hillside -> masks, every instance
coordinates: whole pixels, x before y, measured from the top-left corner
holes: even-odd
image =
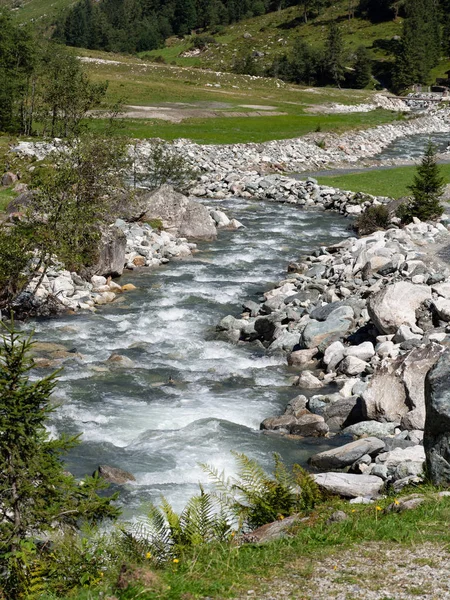
[[[3,0],[3,4],[11,8],[14,15],[21,23],[34,22],[40,23],[44,26],[48,26],[52,24],[61,11],[74,4],[74,0]]]
[[[181,65],[195,65],[203,67],[220,68],[224,70],[230,69],[237,55],[244,53],[259,53],[264,55],[255,57],[258,64],[262,67],[269,66],[275,56],[288,52],[293,45],[295,39],[299,37],[316,47],[325,41],[328,26],[331,21],[337,21],[341,27],[345,43],[349,51],[354,50],[361,45],[371,49],[374,60],[382,62],[389,58],[385,41],[401,34],[402,26],[402,19],[374,24],[360,17],[348,18],[348,0],[341,0],[323,11],[318,17],[311,19],[305,24],[301,6],[295,6],[242,21],[221,29],[219,33],[211,32],[217,44],[209,44],[203,52],[193,51],[195,36],[190,36],[182,40],[175,38],[168,38],[165,48],[155,50],[144,54],[149,57],[161,56],[168,62],[174,61]]]

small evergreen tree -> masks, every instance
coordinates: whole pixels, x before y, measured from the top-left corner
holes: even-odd
[[[331,82],[340,87],[340,83],[345,79],[345,66],[344,43],[341,31],[339,27],[335,21],[332,21],[329,28],[325,49],[325,55],[324,59],[325,71],[327,76]]]
[[[368,86],[371,81],[371,61],[369,53],[365,46],[359,46],[355,54],[355,58],[353,78],[353,87],[358,89],[362,89]]]
[[[413,195],[412,199],[407,205],[400,208],[399,214],[403,222],[410,222],[414,216],[423,221],[439,217],[444,211],[440,201],[443,192],[444,184],[444,180],[440,172],[439,166],[436,161],[436,148],[433,143],[429,141],[425,150],[421,164],[417,167],[417,171],[413,183],[409,188]]]
[[[100,498],[96,492],[105,485],[97,478],[86,478],[82,485],[77,482],[73,476],[65,473],[62,456],[77,443],[77,438],[50,439],[45,426],[54,407],[51,398],[56,382],[56,373],[35,382],[29,378],[33,363],[29,355],[32,344],[31,338],[24,338],[11,326],[1,324],[4,330],[0,344],[0,559],[0,571],[4,572],[0,586],[9,598],[27,597],[27,588],[30,574],[27,569],[27,562],[23,560],[25,546],[29,550],[34,540],[45,532],[67,526],[74,528],[83,520],[92,524],[104,518],[115,518],[119,511],[110,504],[113,498]]]

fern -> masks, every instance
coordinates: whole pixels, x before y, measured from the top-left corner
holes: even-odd
[[[312,507],[319,497],[318,489],[313,479],[302,469],[297,464],[291,472],[286,468],[278,454],[274,454],[274,470],[273,475],[268,475],[256,461],[241,453],[233,452],[237,462],[238,468],[238,476],[226,479],[224,474],[207,465],[200,465],[209,474],[217,490],[215,495],[225,508],[230,510],[238,521],[239,529],[245,530],[251,530],[282,517],[288,516],[303,509]]]

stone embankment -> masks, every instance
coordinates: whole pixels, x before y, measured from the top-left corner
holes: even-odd
[[[296,139],[278,140],[262,143],[223,145],[199,145],[186,140],[177,140],[173,146],[180,151],[208,176],[208,181],[216,184],[224,181],[231,174],[247,174],[253,172],[269,172],[278,171],[291,172],[314,171],[330,167],[347,166],[365,158],[373,158],[397,139],[412,135],[450,132],[450,110],[441,109],[429,115],[395,122],[360,131],[351,131],[343,134],[325,133],[312,133]],[[149,142],[142,142],[144,147]]]
[[[124,269],[133,270],[139,267],[156,267],[172,260],[190,257],[196,250],[196,244],[190,240],[209,240],[215,238],[218,229],[237,229],[243,226],[238,221],[229,219],[225,213],[190,200],[166,185],[153,192],[142,194],[132,208],[125,202],[125,210],[116,209],[125,218],[118,218],[109,228],[104,228],[98,263],[81,275],[67,271],[56,260],[53,266],[44,273],[36,276],[17,300],[17,307],[26,307],[34,313],[45,315],[64,310],[95,310],[95,306],[106,304],[115,300],[118,294],[133,288],[130,284],[121,286],[110,278],[122,275]],[[15,212],[10,218],[19,218]]]
[[[287,277],[257,301],[247,300],[241,317],[226,316],[218,326],[222,336],[236,343],[250,342],[270,352],[286,352],[297,393],[282,415],[267,418],[261,425],[262,429],[294,436],[318,436],[343,435],[356,440],[343,446],[311,457],[311,465],[325,472],[315,477],[323,488],[347,497],[374,497],[387,482],[396,490],[422,479],[425,458],[423,435],[425,424],[425,377],[450,343],[450,272],[438,252],[450,246],[450,234],[443,222],[431,224],[418,221],[402,229],[392,228],[360,239],[350,238],[334,246],[317,250],[314,254],[290,265]],[[446,436],[427,437],[439,449]],[[345,468],[345,473],[327,472]]]

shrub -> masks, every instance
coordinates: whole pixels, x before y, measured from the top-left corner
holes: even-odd
[[[224,474],[207,465],[202,465],[203,469],[209,474],[217,490],[217,496],[223,506],[227,506],[238,521],[240,529],[251,530],[273,521],[293,514],[302,510],[312,508],[320,498],[320,492],[312,477],[298,465],[294,465],[292,472],[288,471],[278,455],[274,453],[274,470],[273,475],[268,475],[260,465],[254,460],[241,453],[233,452],[238,465],[238,477],[225,479]]]
[[[417,168],[415,177],[413,183],[409,188],[413,195],[412,199],[407,203],[399,207],[397,214],[401,219],[403,223],[409,223],[416,217],[423,221],[431,219],[435,219],[442,215],[444,211],[440,201],[444,188],[444,180],[440,172],[439,166],[436,161],[436,148],[430,139],[427,145],[421,163]]]
[[[358,216],[353,225],[353,228],[361,235],[367,235],[379,230],[383,230],[388,228],[390,224],[390,214],[388,208],[382,204],[369,207],[362,213]]]
[[[217,44],[217,43],[214,37],[210,35],[206,34],[202,35],[198,35],[193,38],[191,48],[195,49],[196,48],[203,50],[210,44]]]
[[[189,163],[183,156],[167,143],[160,141],[154,141],[151,144],[149,153],[136,146],[134,150],[135,154],[133,167],[134,183],[136,188],[137,183],[141,183],[145,187],[151,189],[155,189],[166,183],[170,184],[179,191],[183,192],[187,190],[189,182],[197,176],[196,172]]]

